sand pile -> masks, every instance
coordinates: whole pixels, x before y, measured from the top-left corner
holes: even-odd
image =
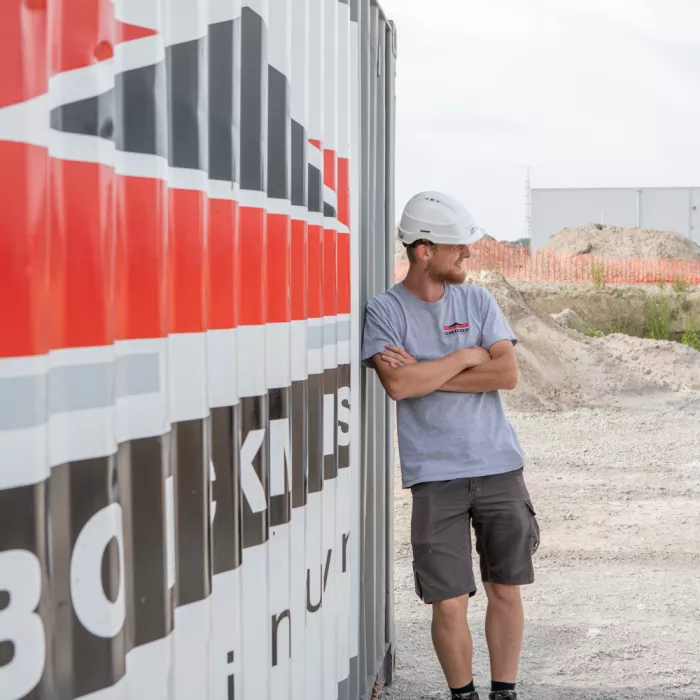
[[[700,247],[688,238],[676,232],[639,228],[589,224],[585,226],[568,228],[551,236],[546,248],[550,250],[575,254],[587,254],[621,258],[693,259],[700,260]]]
[[[558,410],[580,406],[595,406],[616,405],[622,400],[650,395],[671,389],[700,391],[700,353],[673,344],[612,336],[603,339],[589,338],[556,322],[552,317],[534,311],[515,288],[496,272],[484,271],[470,275],[469,281],[488,289],[499,303],[520,341],[517,347],[520,371],[520,382],[516,391],[503,394],[506,401],[518,409]],[[672,381],[671,374],[682,369],[682,377]],[[699,379],[691,381],[690,377],[694,372]],[[665,366],[650,370],[657,365]]]
[[[657,384],[675,391],[700,392],[700,352],[679,343],[639,338],[621,334],[614,334],[593,340],[595,345],[602,347],[614,360],[643,375]]]

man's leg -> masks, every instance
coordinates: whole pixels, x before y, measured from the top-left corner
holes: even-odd
[[[473,680],[472,663],[473,650],[471,635],[467,620],[467,614],[469,595],[464,595],[459,597],[433,604],[432,637],[436,652],[448,684],[452,688],[461,688],[468,685]]]
[[[472,679],[472,641],[467,622],[468,597],[477,591],[471,564],[471,545],[469,524],[470,492],[468,479],[420,484],[413,488],[412,539],[416,592],[423,601],[433,605],[432,637],[436,651],[454,698],[474,698]]]
[[[501,683],[516,684],[524,629],[524,615],[519,586],[509,586],[484,582],[488,600],[486,619],[486,637],[488,645],[491,667],[492,680]]]
[[[539,528],[530,497],[524,482],[522,470],[476,479],[471,512],[482,576],[488,599],[486,630],[491,663],[493,698],[516,698],[514,690],[517,676],[523,635],[524,619],[519,587],[534,582],[533,555],[539,545]]]

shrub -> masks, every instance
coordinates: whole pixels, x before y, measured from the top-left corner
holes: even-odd
[[[687,280],[683,277],[680,276],[675,278],[672,284],[674,291],[679,294],[687,293],[689,286]]]
[[[588,337],[595,338],[601,338],[605,336],[604,332],[598,329],[593,328],[589,327],[584,334]]]
[[[700,331],[694,329],[686,328],[681,339],[681,344],[685,345],[695,350],[700,352]]]
[[[593,262],[591,268],[591,273],[593,281],[596,288],[604,287],[606,283],[605,268],[603,262]]]
[[[669,325],[672,314],[669,309],[667,300],[665,298],[650,300],[647,305],[646,312],[646,334],[648,338],[659,340],[670,340]]]
[[[686,321],[685,329],[680,341],[683,344],[697,351],[700,351],[700,331],[698,323],[695,321]]]

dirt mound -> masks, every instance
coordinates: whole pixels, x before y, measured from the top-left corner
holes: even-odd
[[[515,286],[530,307],[541,313],[557,315],[567,310],[574,312],[584,321],[588,328],[599,330],[606,334],[617,333],[645,337],[647,333],[650,317],[665,315],[669,333],[676,340],[686,329],[695,327],[700,317],[700,289],[676,290],[671,284],[663,287],[638,285],[633,287],[611,285],[603,287],[548,284],[539,284],[528,282],[514,282]]]
[[[679,233],[652,229],[589,224],[585,226],[568,228],[552,235],[546,247],[550,250],[575,254],[587,254],[621,258],[695,259],[700,260],[700,246]]]
[[[601,339],[589,338],[556,322],[551,316],[533,310],[518,291],[495,271],[470,274],[468,281],[488,289],[499,303],[520,341],[517,347],[520,371],[520,381],[517,390],[503,396],[509,404],[521,410],[558,410],[581,406],[617,405],[624,400],[676,389],[700,390],[700,380],[690,381],[689,376],[694,372],[700,379],[700,353],[689,354],[672,343],[653,343],[644,347],[634,344],[637,339],[621,340],[617,336]],[[684,379],[670,380],[670,374],[680,367],[684,368]],[[665,365],[664,369],[648,371],[650,365]],[[651,350],[650,359],[645,358],[647,350]],[[635,350],[625,352],[624,347]]]
[[[602,347],[613,359],[643,375],[660,385],[676,391],[692,392],[700,392],[700,352],[679,343],[633,337],[621,334],[615,334],[596,339],[594,343]]]
[[[579,332],[585,334],[588,329],[586,322],[574,311],[568,308],[567,308],[558,313],[551,314],[552,319],[561,325],[568,328]]]

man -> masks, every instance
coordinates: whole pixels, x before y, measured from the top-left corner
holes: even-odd
[[[464,260],[470,256],[469,246],[483,236],[468,211],[451,197],[433,192],[416,195],[405,208],[398,235],[406,247],[410,266],[405,281],[368,302],[362,353],[363,363],[375,368],[388,395],[397,402],[397,423],[403,486],[412,489],[413,503],[411,531],[416,592],[426,604],[432,604],[432,640],[454,700],[478,700],[472,677],[472,640],[467,621],[468,600],[477,591],[471,558],[470,522],[474,529],[481,573],[488,600],[486,631],[492,678],[491,700],[516,700],[515,686],[525,622],[519,588],[534,581],[532,557],[539,544],[539,528],[523,476],[524,457],[516,435],[505,416],[498,391],[515,389],[518,375],[514,346],[517,340],[492,295],[480,287],[465,284]]]

